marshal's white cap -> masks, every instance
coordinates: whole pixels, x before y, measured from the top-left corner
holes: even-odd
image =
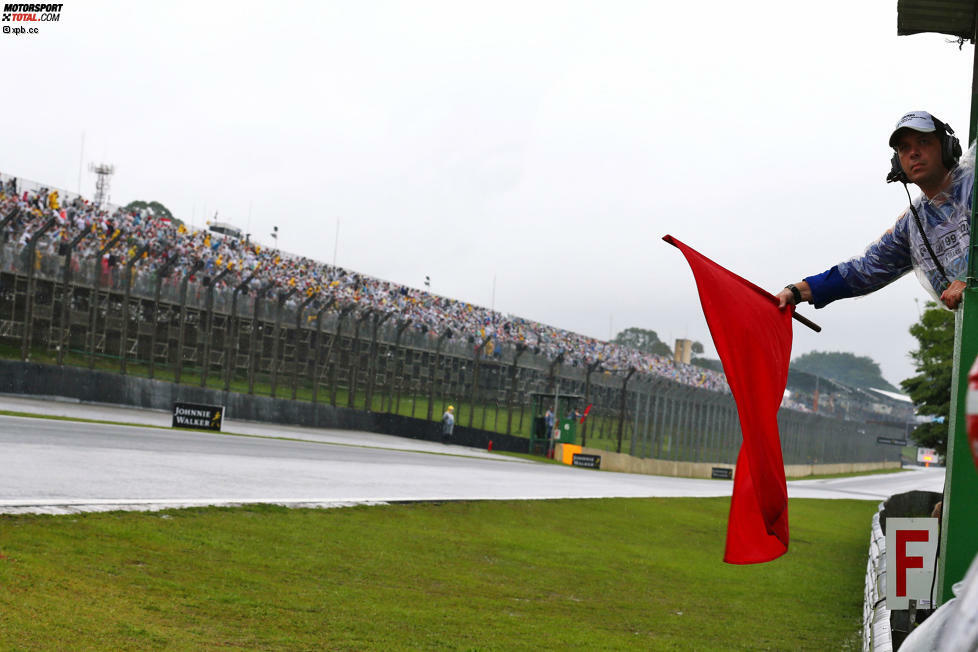
[[[905,128],[924,133],[931,133],[937,131],[934,117],[929,113],[925,111],[913,111],[902,116],[896,125],[890,137],[889,142],[890,147],[895,147],[895,142],[897,134],[900,130]]]

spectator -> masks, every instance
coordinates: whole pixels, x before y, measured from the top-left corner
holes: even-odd
[[[103,256],[103,281],[108,283],[144,243],[150,245],[149,254],[135,268],[137,272],[154,274],[172,258],[176,269],[167,282],[175,282],[198,264],[202,284],[207,284],[224,271],[231,270],[214,288],[231,289],[253,275],[248,292],[270,286],[273,294],[294,291],[287,303],[294,306],[308,297],[319,295],[332,299],[337,309],[370,309],[376,314],[391,314],[399,321],[409,321],[411,330],[431,340],[451,331],[453,337],[471,338],[473,343],[488,340],[483,354],[501,360],[507,351],[519,346],[552,360],[561,355],[565,365],[581,367],[598,363],[605,372],[625,371],[633,366],[640,374],[721,392],[729,392],[723,374],[591,338],[540,323],[370,277],[349,270],[211,232],[190,230],[184,225],[146,210],[128,210],[111,206],[99,208],[78,195],[69,201],[67,193],[25,183],[21,197],[14,178],[0,179],[0,214],[5,216],[15,207],[22,209],[0,235],[4,241],[24,243],[51,214],[58,215],[59,228],[47,233],[38,250],[56,254],[60,243],[68,242],[84,230],[93,229],[93,235],[82,240],[75,252],[74,262],[94,257],[117,233],[121,237]]]

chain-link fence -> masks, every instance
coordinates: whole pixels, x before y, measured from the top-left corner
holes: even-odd
[[[578,396],[580,407],[593,406],[579,430],[579,443],[638,456],[679,461],[734,463],[741,441],[736,408],[730,394],[687,385],[651,374],[608,372],[596,364],[587,367],[549,359],[522,346],[488,346],[491,340],[416,328],[392,313],[335,304],[327,297],[303,297],[290,292],[277,294],[244,281],[236,286],[224,286],[221,276],[209,277],[188,269],[144,268],[136,251],[125,265],[114,265],[97,251],[76,254],[71,243],[41,234],[28,242],[0,244],[0,342],[6,356],[56,364],[79,365],[244,393],[315,402],[437,420],[449,404],[456,406],[456,423],[494,432],[530,436],[542,405],[531,402],[533,392]],[[782,409],[779,418],[785,464],[898,461],[899,448],[877,444],[877,437],[902,438],[904,424],[855,422]]]

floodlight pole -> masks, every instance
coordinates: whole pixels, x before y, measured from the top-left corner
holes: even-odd
[[[976,213],[976,182],[972,196],[971,232],[967,284],[960,307],[956,312],[950,411],[947,439],[946,473],[938,564],[937,603],[943,603],[953,597],[951,586],[961,580],[978,552],[978,537],[974,537],[974,528],[978,518],[978,478],[970,449],[966,430],[965,407],[969,370],[978,353],[978,224]],[[974,57],[969,142],[973,142],[978,134],[978,57]],[[974,44],[978,33],[978,16],[971,39]]]

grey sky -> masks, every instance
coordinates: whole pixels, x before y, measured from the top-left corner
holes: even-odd
[[[966,141],[973,46],[960,49],[939,34],[897,38],[895,1],[854,3],[462,2],[75,2],[65,3],[59,24],[41,24],[39,35],[0,35],[0,54],[7,76],[0,141],[0,171],[76,191],[84,131],[83,193],[94,191],[88,162],[115,163],[112,202],[154,198],[199,227],[214,211],[269,244],[272,225],[279,226],[281,249],[331,261],[339,217],[338,265],[419,288],[428,274],[437,293],[489,306],[496,277],[495,308],[597,337],[632,325],[655,329],[667,341],[686,335],[712,347],[690,273],[678,251],[659,240],[667,232],[770,291],[856,254],[891,225],[907,201],[901,186],[886,183],[889,132],[903,112],[925,108],[950,123]],[[907,353],[916,343],[907,333],[927,295],[912,274],[874,296],[802,311],[825,328],[820,335],[796,327],[794,356],[813,349],[850,351],[877,359],[891,383],[913,374]]]

